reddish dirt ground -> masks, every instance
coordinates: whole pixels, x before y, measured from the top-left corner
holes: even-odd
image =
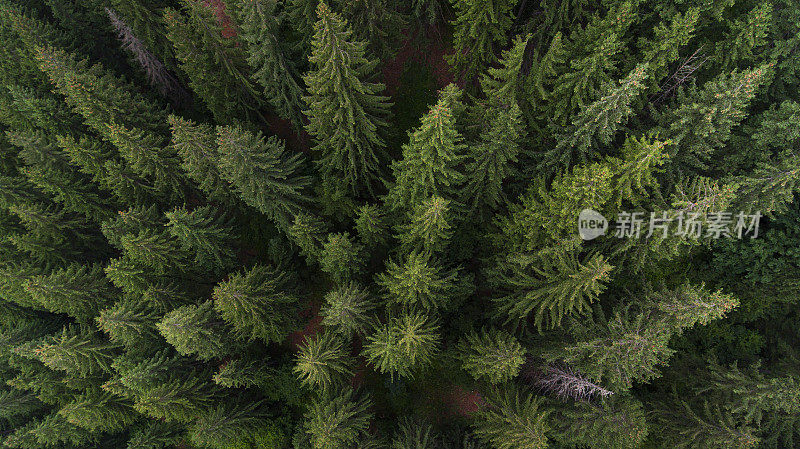
[[[308,320],[303,328],[290,334],[288,338],[289,342],[294,350],[297,350],[306,338],[317,334],[321,329],[321,324],[322,318],[319,314],[320,306],[319,304],[312,304],[310,307],[301,312],[300,318],[304,320]]]
[[[486,403],[479,392],[472,390],[466,390],[456,384],[449,392],[444,395],[443,401],[454,414],[466,417],[479,410]]]
[[[410,34],[409,30],[404,30],[405,39],[393,59],[384,64],[382,72],[388,95],[394,95],[397,91],[400,84],[400,79],[407,62],[412,61],[429,66],[436,80],[437,87],[441,88],[455,81],[448,64],[445,59],[445,55],[452,53],[452,49],[444,46],[435,29],[426,32],[427,38],[423,40],[427,43],[421,49],[418,45],[421,40],[419,36]]]

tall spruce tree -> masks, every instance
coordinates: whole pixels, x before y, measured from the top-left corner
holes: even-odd
[[[383,178],[382,167],[386,160],[385,151],[385,139],[389,104],[386,97],[379,95],[384,86],[371,81],[377,61],[366,56],[366,42],[353,40],[347,21],[328,7],[324,2],[320,2],[317,11],[319,19],[315,24],[310,61],[313,68],[303,77],[308,88],[308,95],[304,98],[309,107],[305,113],[309,119],[306,129],[313,136],[323,182],[327,189],[339,189],[351,194],[372,193],[378,181]]]

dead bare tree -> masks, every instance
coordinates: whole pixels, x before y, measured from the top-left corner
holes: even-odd
[[[184,102],[188,97],[188,93],[181,87],[180,83],[174,75],[170,73],[161,61],[147,49],[144,43],[136,37],[132,29],[110,8],[106,7],[105,10],[122,44],[123,48],[131,52],[136,60],[145,72],[150,83],[159,90],[162,95],[169,97],[178,102]]]
[[[672,94],[678,87],[686,82],[708,59],[708,56],[704,57],[701,52],[703,46],[701,45],[694,53],[686,58],[669,78],[659,87],[659,91],[651,95],[649,99],[656,105]]]
[[[524,376],[530,380],[534,386],[538,388],[543,392],[557,397],[561,399],[571,399],[581,401],[590,401],[596,398],[604,398],[614,394],[613,391],[607,389],[585,378],[575,371],[568,367],[564,367],[546,364],[541,366],[532,366],[524,371]]]

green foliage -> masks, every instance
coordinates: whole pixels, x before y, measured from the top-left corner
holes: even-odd
[[[323,318],[322,322],[325,326],[334,328],[336,332],[348,338],[355,334],[364,334],[369,327],[371,314],[377,305],[373,298],[371,293],[362,286],[353,281],[338,287],[325,295],[325,302],[321,307],[320,314]]]
[[[487,398],[487,406],[476,413],[473,425],[475,435],[493,447],[501,449],[545,449],[548,445],[546,433],[550,429],[547,420],[549,413],[541,408],[541,400],[526,392],[509,387],[507,388],[494,390],[491,396]]]
[[[439,325],[428,317],[422,314],[405,314],[392,318],[389,323],[381,325],[372,334],[367,336],[367,342],[362,353],[372,365],[381,373],[399,374],[404,377],[412,377],[413,371],[423,369],[433,361],[433,356],[437,353],[440,338],[438,334]]]
[[[297,128],[302,125],[301,112],[304,108],[302,97],[303,91],[299,83],[296,65],[289,57],[289,48],[280,38],[280,17],[277,13],[278,2],[274,0],[259,0],[250,2],[243,2],[237,13],[241,28],[242,40],[247,43],[247,61],[253,70],[252,76],[264,90],[264,95],[270,104],[283,119],[291,120]]]
[[[374,71],[377,61],[366,57],[366,42],[353,40],[352,32],[346,20],[331,10],[324,2],[320,2],[317,11],[319,19],[315,24],[310,61],[313,69],[303,77],[309,93],[304,99],[309,108],[305,113],[309,120],[306,129],[315,139],[315,150],[319,155],[319,166],[325,186],[351,193],[372,192],[375,183],[382,178],[381,167],[385,160],[384,152],[389,103],[380,93],[385,86],[367,81]]]
[[[293,324],[297,300],[289,290],[291,279],[286,273],[259,264],[246,272],[232,274],[227,281],[215,286],[213,305],[223,319],[232,326],[237,335],[245,339],[261,339],[265,341],[280,341],[287,335]]]
[[[209,300],[198,305],[188,305],[180,307],[166,314],[156,326],[165,339],[183,355],[195,355],[202,360],[218,358],[225,354],[230,346],[227,328],[214,311],[215,303]]]
[[[453,198],[453,192],[464,181],[464,175],[456,169],[464,157],[465,147],[462,136],[456,128],[453,110],[459,106],[460,90],[452,84],[439,92],[439,100],[422,118],[421,125],[411,133],[409,143],[403,145],[403,159],[393,163],[392,168],[395,178],[395,183],[386,199],[391,209],[408,209],[434,195],[440,196],[446,199]]]
[[[310,178],[302,173],[303,159],[300,154],[290,154],[285,148],[285,144],[274,136],[267,138],[260,134],[254,134],[236,126],[217,127],[217,140],[218,146],[216,162],[222,178],[234,187],[244,202],[265,214],[282,227],[288,227],[294,215],[302,211],[310,199],[305,191],[310,184]]]
[[[471,280],[460,273],[459,269],[446,269],[442,267],[433,260],[427,254],[419,252],[412,252],[400,263],[390,260],[387,264],[387,271],[378,275],[377,282],[387,291],[389,302],[401,304],[406,307],[414,307],[419,306],[429,310],[440,308],[446,308],[454,301],[469,294],[472,289]]]
[[[298,354],[294,371],[304,385],[319,389],[324,392],[329,391],[334,387],[340,386],[352,373],[352,361],[347,353],[344,341],[334,333],[326,332],[311,338],[306,337],[305,341]]]
[[[322,271],[328,273],[335,282],[342,283],[352,279],[356,275],[360,272],[363,264],[362,259],[363,248],[357,243],[353,242],[349,235],[345,233],[340,233],[336,234],[329,234],[327,241],[325,241],[320,252],[319,261]]]
[[[311,446],[316,449],[341,449],[354,447],[361,437],[366,432],[372,413],[368,410],[372,402],[368,396],[356,396],[352,390],[347,389],[329,397],[324,397],[313,401],[305,416],[304,429],[310,438]]]
[[[526,350],[522,346],[513,336],[501,330],[492,329],[479,332],[481,333],[472,332],[459,342],[458,349],[463,368],[471,374],[476,380],[484,378],[492,383],[501,383],[509,381],[516,377],[525,361]]]
[[[462,79],[471,80],[489,64],[494,62],[494,54],[498,44],[505,43],[505,35],[513,23],[513,14],[514,2],[506,0],[498,0],[487,2],[475,0],[453,0],[453,5],[456,11],[456,19],[453,23],[455,29],[454,34],[454,44],[455,54],[450,57],[448,62],[452,65],[455,73]]]
[[[541,330],[559,327],[565,317],[585,315],[590,311],[590,304],[596,301],[610,279],[610,273],[613,268],[602,255],[596,254],[580,262],[574,252],[557,251],[553,254],[546,254],[538,258],[515,257],[500,263],[492,281],[507,295],[497,297],[499,311],[508,317],[508,321],[525,319],[532,314],[537,328]]]

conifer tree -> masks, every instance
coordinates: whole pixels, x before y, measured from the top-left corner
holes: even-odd
[[[481,138],[478,144],[470,146],[469,156],[465,172],[467,180],[463,190],[463,203],[467,204],[472,212],[484,216],[488,215],[506,201],[503,187],[503,183],[516,172],[514,165],[520,152],[520,144],[525,135],[521,111],[514,101],[510,106],[488,109],[491,115],[487,129],[481,134]],[[490,92],[493,98],[502,94],[495,92]]]
[[[385,244],[388,238],[388,225],[386,217],[381,207],[375,204],[368,204],[361,207],[355,220],[355,229],[363,245],[368,248]]]
[[[108,334],[111,341],[132,348],[139,344],[151,344],[158,334],[156,324],[160,318],[157,309],[148,302],[139,298],[129,297],[116,302],[113,307],[101,311],[96,320],[99,328]]]
[[[469,294],[472,288],[471,281],[456,269],[445,269],[427,254],[419,252],[412,252],[401,262],[390,260],[387,264],[387,271],[378,275],[377,282],[387,291],[389,301],[408,307],[420,306],[428,310],[440,308],[446,308],[454,301]]]
[[[564,317],[584,315],[590,311],[590,304],[596,301],[610,279],[609,274],[613,268],[602,255],[596,254],[581,262],[574,253],[561,251],[538,258],[515,257],[502,262],[494,273],[494,281],[506,295],[496,298],[500,312],[507,316],[508,321],[525,319],[532,313],[535,325],[540,331],[560,326]]]
[[[59,269],[47,275],[39,275],[26,279],[24,287],[33,300],[49,311],[56,313],[65,313],[85,322],[98,314],[100,310],[111,302],[114,294],[112,287],[105,277],[101,265],[89,265],[71,264],[65,268]]]
[[[229,352],[231,345],[229,334],[229,329],[216,313],[214,309],[215,303],[209,300],[198,305],[188,305],[180,307],[166,314],[156,325],[159,331],[170,344],[175,347],[178,352],[184,355],[195,355],[202,360],[207,360],[220,357]]]
[[[362,286],[354,282],[349,282],[338,287],[325,295],[325,302],[321,307],[320,314],[323,318],[322,322],[325,326],[334,328],[337,333],[349,339],[353,334],[364,334],[368,328],[371,313],[377,306],[370,292]]]
[[[753,429],[739,422],[731,415],[704,401],[700,406],[694,406],[682,400],[677,400],[666,403],[659,404],[653,413],[655,422],[662,431],[657,434],[662,444],[681,449],[689,448],[710,449],[720,449],[724,448],[739,449],[756,448],[760,439],[753,434]]]
[[[453,83],[439,92],[439,100],[422,118],[421,125],[410,134],[410,143],[403,145],[403,159],[393,163],[392,168],[396,181],[385,200],[391,209],[408,209],[434,195],[447,199],[454,198],[456,189],[463,183],[464,176],[457,168],[463,160],[466,147],[462,136],[456,128],[454,109],[459,107],[461,91]]]
[[[483,329],[480,333],[472,332],[459,342],[458,349],[463,368],[473,376],[476,380],[484,378],[492,383],[501,383],[509,381],[516,377],[525,361],[526,351],[513,336],[501,330],[493,329]]]
[[[353,194],[373,191],[375,182],[382,179],[381,167],[385,160],[384,150],[389,104],[386,97],[379,95],[384,86],[369,81],[377,62],[366,57],[366,43],[352,40],[352,32],[346,20],[331,10],[324,2],[320,2],[317,11],[319,19],[314,26],[315,33],[312,43],[312,53],[309,59],[313,68],[303,77],[309,93],[305,98],[308,108],[305,114],[310,119],[306,129],[313,136],[323,182],[330,189],[338,189]]]
[[[264,411],[260,409],[262,405],[257,402],[248,403],[240,400],[222,402],[218,404],[208,412],[202,415],[194,422],[189,430],[190,441],[198,446],[219,449],[234,447],[253,447],[258,441],[260,429],[267,428],[269,424]]]
[[[313,388],[317,388],[324,392],[329,391],[334,387],[340,386],[352,372],[352,361],[346,351],[345,342],[338,336],[331,332],[324,332],[311,338],[307,337],[297,356],[294,371],[303,384]]]
[[[755,96],[758,88],[772,78],[772,67],[768,63],[756,68],[739,72],[735,70],[729,74],[723,74],[703,85],[702,89],[693,88],[687,96],[680,96],[678,105],[660,116],[661,127],[665,129],[665,136],[671,140],[673,145],[670,152],[670,166],[673,173],[694,173],[708,167],[709,162],[715,151],[721,147],[730,139],[732,130],[742,119],[750,102]]]
[[[440,253],[448,244],[453,233],[452,216],[449,200],[434,196],[414,206],[410,219],[411,223],[399,227],[401,247],[405,252],[418,252],[429,254]]]
[[[452,23],[454,27],[454,45],[455,53],[448,59],[459,78],[470,81],[478,74],[483,72],[484,68],[495,61],[495,53],[498,46],[506,43],[505,35],[512,25],[514,18],[513,9],[515,5],[513,1],[505,0],[482,1],[468,0],[453,0],[453,5],[456,11],[456,20]]]
[[[487,405],[476,413],[473,424],[475,435],[488,444],[499,449],[545,449],[548,445],[546,433],[549,429],[547,418],[549,413],[541,407],[541,400],[526,392],[518,390],[512,386],[492,391],[491,396],[487,397]]]
[[[210,200],[222,202],[226,204],[234,204],[235,195],[231,192],[227,183],[222,177],[217,161],[219,158],[215,131],[208,124],[200,124],[171,114],[168,119],[171,128],[172,136],[171,144],[181,159],[181,167],[187,174],[190,179],[194,181],[200,190],[205,193]]]
[[[553,427],[551,432],[556,440],[563,444],[573,446],[590,445],[599,446],[611,449],[632,449],[641,447],[650,431],[645,418],[645,411],[641,403],[631,397],[623,396],[619,397],[614,396],[597,402],[580,401],[572,403],[559,404],[552,413],[550,421]]]
[[[40,361],[50,368],[56,370],[83,375],[96,374],[110,371],[111,362],[117,346],[101,339],[89,331],[75,327],[65,327],[61,332],[54,335],[29,352],[29,356]]]
[[[405,417],[400,421],[398,430],[395,434],[391,443],[391,449],[409,449],[413,448],[422,449],[432,449],[441,446],[441,438],[431,425]]]
[[[127,401],[99,389],[93,388],[78,396],[59,410],[58,413],[65,418],[67,422],[86,429],[92,432],[100,431],[111,432],[117,432],[129,426],[138,416]]]
[[[373,415],[369,410],[371,399],[365,395],[357,395],[350,389],[346,389],[338,393],[314,400],[305,415],[304,429],[310,438],[311,447],[315,449],[342,449],[354,447],[367,430],[370,421]]]
[[[244,272],[232,274],[228,279],[214,288],[214,307],[223,319],[232,326],[238,336],[245,339],[261,339],[267,342],[274,341],[281,341],[289,332],[293,323],[293,317],[297,301],[290,289],[291,278],[286,273],[262,265],[258,265]]]
[[[212,9],[212,4],[198,0],[182,0],[180,3],[185,14],[170,8],[164,9],[163,18],[167,32],[167,37],[175,49],[175,55],[190,81],[189,86],[201,98],[219,123],[228,124],[234,119],[258,117],[258,110],[262,103],[260,94],[255,88],[247,62],[245,52],[234,33],[226,32]]]
[[[179,241],[184,250],[194,254],[194,262],[200,266],[215,271],[231,267],[234,263],[233,233],[229,223],[219,212],[205,205],[190,212],[185,209],[176,209],[171,212],[166,213],[168,232]]]
[[[303,210],[310,200],[306,190],[311,182],[310,178],[302,173],[303,160],[300,154],[291,155],[286,151],[284,143],[273,136],[267,138],[260,134],[253,134],[237,126],[217,127],[218,154],[216,161],[222,178],[232,184],[244,202],[265,214],[283,228],[287,228],[296,214]]]
[[[322,271],[328,273],[334,281],[341,284],[354,278],[361,270],[363,266],[363,247],[357,243],[346,233],[333,233],[328,235],[328,239],[324,243],[320,252],[319,261]]]
[[[648,66],[644,64],[638,66],[625,78],[619,81],[619,85],[610,84],[605,87],[599,99],[588,105],[578,114],[565,134],[560,136],[554,149],[546,154],[546,164],[552,167],[568,167],[575,163],[585,163],[593,159],[593,150],[609,144],[619,127],[623,126],[633,113],[632,104],[644,89]]]
[[[291,121],[299,129],[302,125],[301,111],[305,108],[302,98],[303,92],[298,80],[297,68],[290,58],[289,50],[281,38],[279,17],[277,8],[279,3],[274,0],[260,0],[243,3],[238,11],[242,40],[247,43],[247,61],[254,71],[252,76],[264,90],[264,95],[280,117]]]
[[[424,368],[432,362],[432,358],[436,354],[440,338],[437,333],[439,325],[424,314],[414,313],[392,318],[389,323],[379,326],[372,335],[367,336],[367,342],[362,353],[372,365],[381,373],[398,374],[403,377],[413,377],[413,371]]]

